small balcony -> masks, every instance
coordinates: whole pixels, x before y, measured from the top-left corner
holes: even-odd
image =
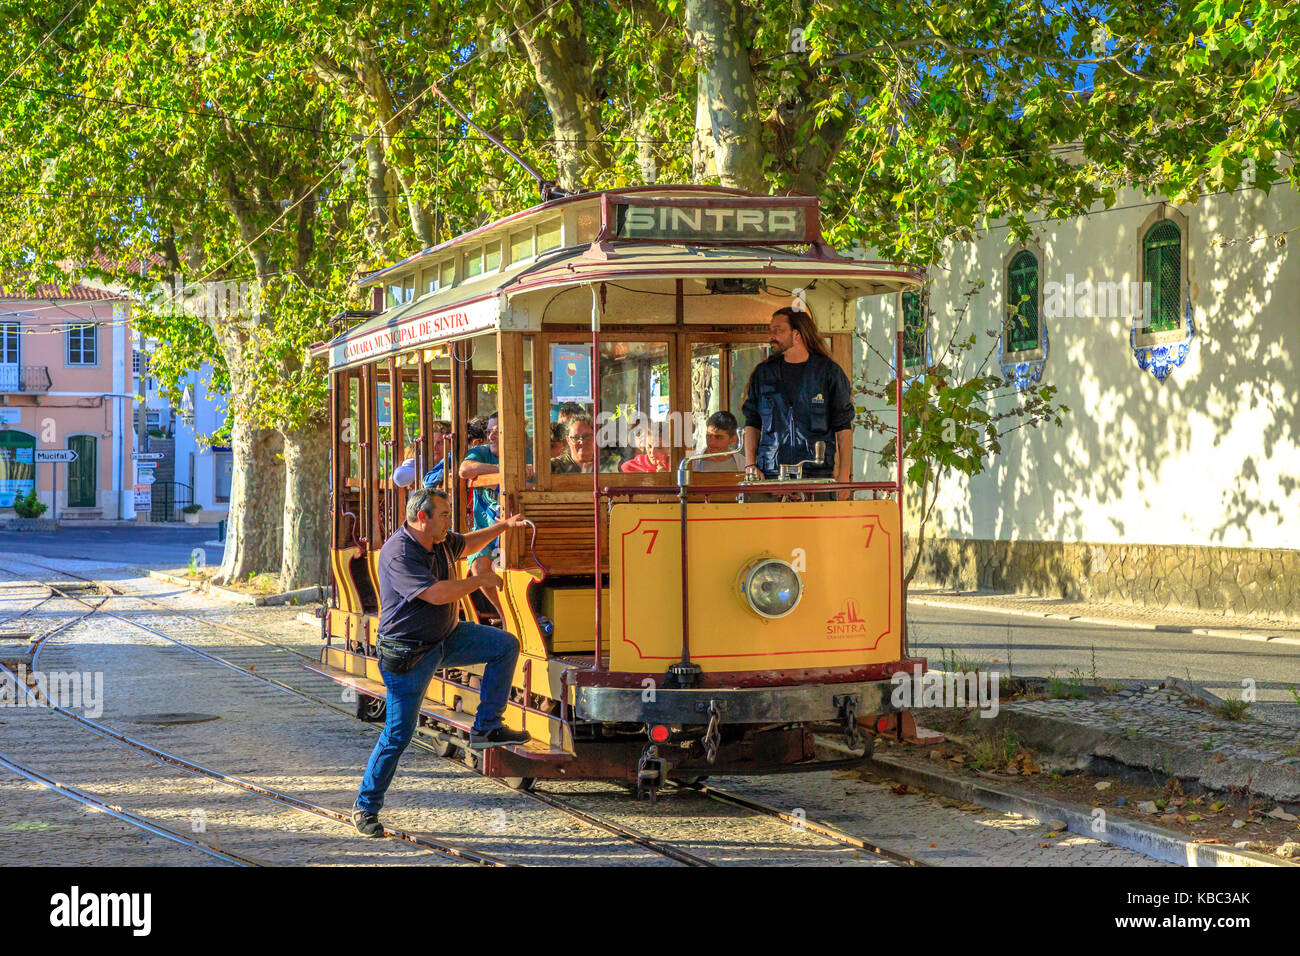
[[[19,392],[29,393],[49,391],[52,385],[48,367],[44,366],[23,366],[12,364],[0,364],[0,393]]]

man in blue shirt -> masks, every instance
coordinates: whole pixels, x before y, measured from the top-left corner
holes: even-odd
[[[498,415],[494,412],[486,418],[486,442],[469,449],[459,467],[460,478],[467,479],[499,475],[499,440]],[[473,496],[473,529],[478,530],[491,526],[500,519],[499,485],[474,487]],[[499,553],[499,540],[494,539],[469,558],[474,575],[478,575],[490,570]],[[496,588],[484,587],[484,594],[492,603],[503,621],[504,615]]]
[[[401,755],[413,736],[425,692],[435,669],[485,664],[480,687],[480,701],[468,741],[470,750],[527,743],[531,735],[505,727],[502,722],[520,647],[514,635],[497,628],[457,620],[459,600],[481,588],[501,586],[502,581],[490,567],[463,580],[455,577],[456,560],[467,551],[482,547],[488,540],[524,524],[520,514],[462,536],[450,531],[450,500],[444,491],[419,489],[410,495],[406,523],[385,541],[377,563],[381,613],[378,646],[380,671],[387,691],[386,726],[370,757],[352,814],[357,832],[371,838],[384,834],[377,817]]]

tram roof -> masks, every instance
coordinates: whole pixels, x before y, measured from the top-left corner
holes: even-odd
[[[718,187],[643,187],[563,198],[502,219],[366,277],[363,286],[414,278],[424,260],[445,263],[447,254],[501,239],[504,254],[508,237],[539,222],[554,224],[556,207],[563,207],[563,245],[460,281],[393,306],[314,350],[317,355],[328,353],[330,369],[344,368],[502,328],[524,328],[512,321],[511,300],[539,291],[594,284],[636,282],[640,291],[653,292],[655,283],[718,278],[756,278],[784,288],[826,283],[846,299],[918,288],[924,278],[921,267],[905,263],[840,258],[821,243],[815,197],[765,197]],[[697,209],[770,209],[785,217],[783,244],[695,241],[661,241],[622,237],[609,231],[612,203],[624,203],[657,210],[678,203]],[[791,236],[791,230],[803,236],[805,227],[812,244]]]
[[[669,245],[624,247],[617,243],[603,258],[591,257],[589,248],[572,248],[421,297],[388,310],[337,337],[327,345],[331,369],[361,364],[422,347],[460,339],[501,328],[513,298],[540,290],[629,281],[675,283],[677,279],[760,278],[782,287],[805,285],[813,281],[832,284],[844,299],[916,289],[924,279],[920,268],[905,263],[871,262],[801,256],[785,249],[757,247],[704,248]]]

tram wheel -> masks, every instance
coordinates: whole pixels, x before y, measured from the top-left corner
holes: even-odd
[[[461,761],[468,767],[473,770],[480,771],[480,754],[466,746],[461,753]]]
[[[455,759],[458,756],[457,751],[457,746],[450,741],[439,738],[434,738],[428,742],[436,755],[440,757]]]
[[[386,719],[386,700],[358,692],[356,703],[356,716],[364,722],[380,722]]]
[[[693,789],[700,789],[705,781],[709,779],[708,775],[693,775],[677,778],[673,778],[673,782],[682,787]]]
[[[514,790],[529,792],[533,790],[536,780],[532,777],[501,777],[501,781]]]

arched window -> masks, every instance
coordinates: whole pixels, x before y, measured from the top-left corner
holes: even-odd
[[[918,289],[901,293],[900,300],[903,330],[903,364],[905,369],[924,366],[926,359],[927,331],[922,294]]]
[[[35,437],[24,432],[9,429],[0,431],[0,508],[13,508],[15,497],[24,497],[33,489],[35,476],[34,461]]]
[[[1028,250],[1022,250],[1014,256],[1007,268],[1007,291],[1004,351],[1009,354],[1039,349],[1040,345],[1039,288],[1039,265],[1037,257]]]
[[[1165,218],[1152,226],[1145,234],[1142,245],[1143,281],[1150,284],[1151,296],[1151,313],[1145,326],[1140,329],[1140,333],[1152,333],[1179,329],[1182,316],[1182,234],[1176,222]]]

